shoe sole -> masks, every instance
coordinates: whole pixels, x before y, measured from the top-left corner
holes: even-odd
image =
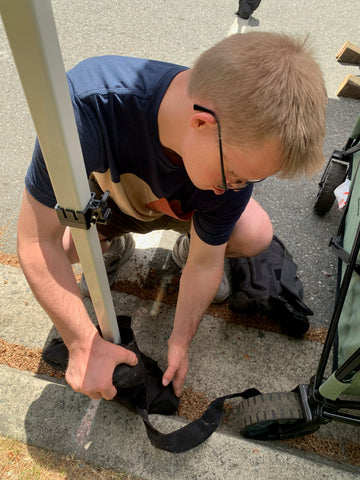
[[[110,289],[113,284],[115,280],[116,274],[116,273],[120,267],[126,263],[130,258],[134,252],[136,245],[134,239],[131,237],[132,242],[131,243],[126,250],[124,255],[120,259],[115,271],[113,280],[109,283]],[[78,285],[80,290],[81,295],[84,297],[89,297],[90,295],[87,285],[83,280],[84,276],[84,273]]]

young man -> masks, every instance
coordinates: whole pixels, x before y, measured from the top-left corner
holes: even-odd
[[[320,167],[323,161],[322,145],[325,129],[325,113],[327,98],[321,71],[304,44],[285,36],[272,33],[250,33],[228,37],[202,55],[192,69],[160,62],[112,56],[88,59],[69,71],[68,80],[86,168],[91,180],[91,190],[110,191],[113,215],[110,225],[98,227],[111,284],[117,268],[130,256],[134,244],[128,232],[144,233],[156,229],[174,229],[183,234],[176,243],[173,254],[175,261],[183,267],[173,328],[168,344],[168,365],[163,378],[164,385],[173,380],[176,395],[181,394],[188,367],[188,349],[204,313],[214,297],[221,301],[229,293],[225,279],[222,283],[225,256],[253,256],[264,250],[272,239],[272,226],[266,213],[251,196],[252,184],[276,174],[289,178],[303,173],[310,174]],[[93,398],[112,399],[116,392],[112,382],[112,374],[116,365],[123,362],[134,366],[137,360],[133,353],[103,340],[90,320],[72,272],[71,263],[78,260],[69,231],[60,224],[54,209],[56,202],[39,147],[37,144],[26,179],[26,186],[18,224],[18,253],[24,272],[35,295],[54,323],[68,348],[70,356],[66,379],[75,391],[82,392]],[[84,295],[87,289],[84,277],[79,285]]]

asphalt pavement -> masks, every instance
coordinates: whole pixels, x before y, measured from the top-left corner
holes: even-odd
[[[239,436],[236,421],[223,426],[203,445],[185,454],[174,455],[156,450],[150,445],[140,418],[113,402],[96,402],[73,392],[62,380],[3,364],[0,368],[0,433],[65,454],[72,454],[91,463],[137,475],[143,479],[316,479],[356,479],[359,473],[360,431],[354,427],[332,424],[323,427],[313,440],[317,445],[253,442]],[[108,54],[153,58],[191,66],[198,55],[228,34],[247,31],[274,31],[307,36],[323,71],[328,93],[327,133],[324,147],[325,157],[343,146],[360,111],[360,101],[336,96],[338,86],[349,73],[359,75],[359,66],[339,64],[334,56],[346,40],[360,46],[359,19],[360,4],[356,2],[276,1],[264,0],[248,22],[234,16],[238,4],[229,0],[182,2],[160,0],[156,2],[129,0],[114,2],[109,0],[73,2],[69,0],[56,0],[52,4],[66,70],[87,57]],[[186,386],[212,397],[257,386],[262,392],[289,391],[300,383],[307,382],[315,371],[323,345],[313,337],[299,341],[278,333],[265,325],[255,326],[229,320],[226,306],[208,310],[193,343],[190,354],[191,365]],[[18,344],[33,349],[42,348],[54,333],[51,322],[35,301],[20,269],[16,264],[16,225],[26,169],[30,161],[35,137],[35,133],[3,27],[0,23],[0,165],[2,180],[0,186],[0,273],[0,338],[8,345]],[[335,300],[337,259],[328,247],[330,237],[336,232],[341,216],[335,205],[327,215],[319,218],[312,211],[321,171],[315,178],[292,182],[271,178],[255,187],[254,195],[270,215],[276,235],[283,240],[298,265],[298,273],[304,284],[305,300],[315,313],[311,320],[311,331],[324,332],[329,325]],[[160,233],[136,237],[137,248],[129,263],[120,270],[113,296],[116,313],[131,315],[139,345],[164,367],[166,363],[166,341],[171,330],[179,271],[169,256],[176,234]],[[155,420],[162,429],[176,429],[187,420],[180,417]],[[346,446],[351,446],[354,455],[346,454]],[[90,313],[94,317],[90,302],[86,302]]]

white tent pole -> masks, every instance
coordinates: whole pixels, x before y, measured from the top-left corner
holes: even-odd
[[[50,0],[0,0],[0,9],[5,29],[39,140],[58,204],[64,211],[83,212],[89,202],[91,197],[69,92]],[[121,342],[110,290],[102,257],[96,226],[87,227],[82,224],[81,228],[72,226],[71,231],[87,281],[91,297],[100,327],[105,339],[117,343]],[[70,213],[70,217],[78,218],[80,215]]]

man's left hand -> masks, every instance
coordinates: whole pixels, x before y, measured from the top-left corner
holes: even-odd
[[[163,376],[162,384],[166,387],[172,380],[175,394],[180,397],[182,393],[184,384],[188,369],[188,348],[176,343],[172,341],[171,336],[168,343],[168,367]]]

